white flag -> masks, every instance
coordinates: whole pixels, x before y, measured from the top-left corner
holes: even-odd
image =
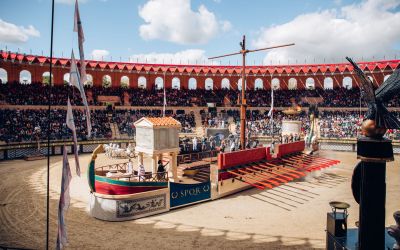
[[[63,150],[63,165],[62,172],[61,191],[58,210],[58,227],[57,240],[56,249],[61,249],[66,246],[67,242],[67,235],[65,222],[64,218],[70,204],[70,197],[69,190],[70,182],[72,178],[69,164],[68,160],[66,147],[64,145]]]
[[[86,112],[86,120],[88,132],[88,137],[91,137],[91,128],[92,130],[91,123],[90,110],[87,101],[82,81],[81,81],[79,73],[77,67],[75,59],[73,50],[72,49],[71,57],[70,76],[70,85],[75,86],[80,92],[83,104],[84,104]]]
[[[78,43],[80,58],[80,70],[81,80],[83,84],[87,81],[86,68],[85,59],[84,55],[83,44],[85,40],[81,21],[79,11],[78,0],[76,0],[75,5],[74,23],[74,27],[73,31],[78,33]]]
[[[164,91],[164,95],[163,99],[164,97],[163,104],[163,115],[165,118],[166,107],[167,103],[166,98],[166,91],[165,86],[163,86]]]
[[[273,113],[274,103],[274,91],[272,87],[271,90],[271,105],[268,115],[268,117],[272,117]]]
[[[72,131],[74,144],[74,150],[76,169],[76,173],[79,177],[80,175],[80,167],[78,153],[78,147],[76,131],[72,109],[69,98],[68,96],[67,107],[66,124],[68,128]]]

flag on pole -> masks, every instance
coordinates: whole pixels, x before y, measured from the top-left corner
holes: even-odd
[[[74,23],[74,27],[73,31],[78,33],[78,40],[80,59],[80,70],[81,80],[83,84],[87,81],[86,68],[85,59],[84,55],[83,44],[85,40],[81,21],[79,11],[78,0],[76,0],[75,5]]]
[[[86,113],[86,120],[88,132],[88,137],[91,137],[91,128],[92,130],[91,123],[90,110],[87,101],[82,81],[81,81],[79,72],[78,71],[75,59],[73,49],[71,55],[70,77],[70,85],[75,86],[80,92],[83,104],[84,104]]]
[[[268,115],[268,117],[272,117],[273,116],[274,102],[274,91],[272,87],[271,90],[271,105]]]
[[[69,97],[68,96],[67,107],[66,124],[68,128],[72,131],[74,146],[74,150],[76,169],[76,173],[79,177],[80,175],[80,167],[78,153],[78,147],[76,131],[72,109]]]
[[[69,207],[70,203],[69,185],[72,178],[69,164],[67,156],[67,150],[64,144],[63,151],[63,167],[62,172],[61,191],[58,210],[58,229],[56,249],[61,249],[66,246],[67,242],[67,236],[66,227],[64,219],[66,213]]]

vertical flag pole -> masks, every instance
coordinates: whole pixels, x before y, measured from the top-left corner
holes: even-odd
[[[54,20],[54,0],[52,0],[51,19],[51,28],[50,49],[50,70],[49,68],[50,74],[49,84],[48,99],[48,119],[47,140],[47,186],[46,207],[46,250],[50,249],[49,248],[49,193],[50,171],[50,138],[51,122],[50,124],[51,118],[51,106],[52,84],[53,84],[52,77],[52,69],[53,47],[53,42]]]
[[[163,88],[163,117],[165,117],[166,107],[166,70],[164,73]]]

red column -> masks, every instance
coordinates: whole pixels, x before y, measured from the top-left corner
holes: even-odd
[[[139,75],[136,73],[130,73],[128,76],[130,81],[128,82],[130,82],[130,86],[128,87],[135,89],[139,88],[138,87],[138,79]]]

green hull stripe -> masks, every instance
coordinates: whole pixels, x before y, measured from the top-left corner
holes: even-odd
[[[88,183],[90,188],[92,192],[96,192],[95,187],[95,172],[94,170],[95,162],[93,159],[89,164],[88,171],[87,169]]]

